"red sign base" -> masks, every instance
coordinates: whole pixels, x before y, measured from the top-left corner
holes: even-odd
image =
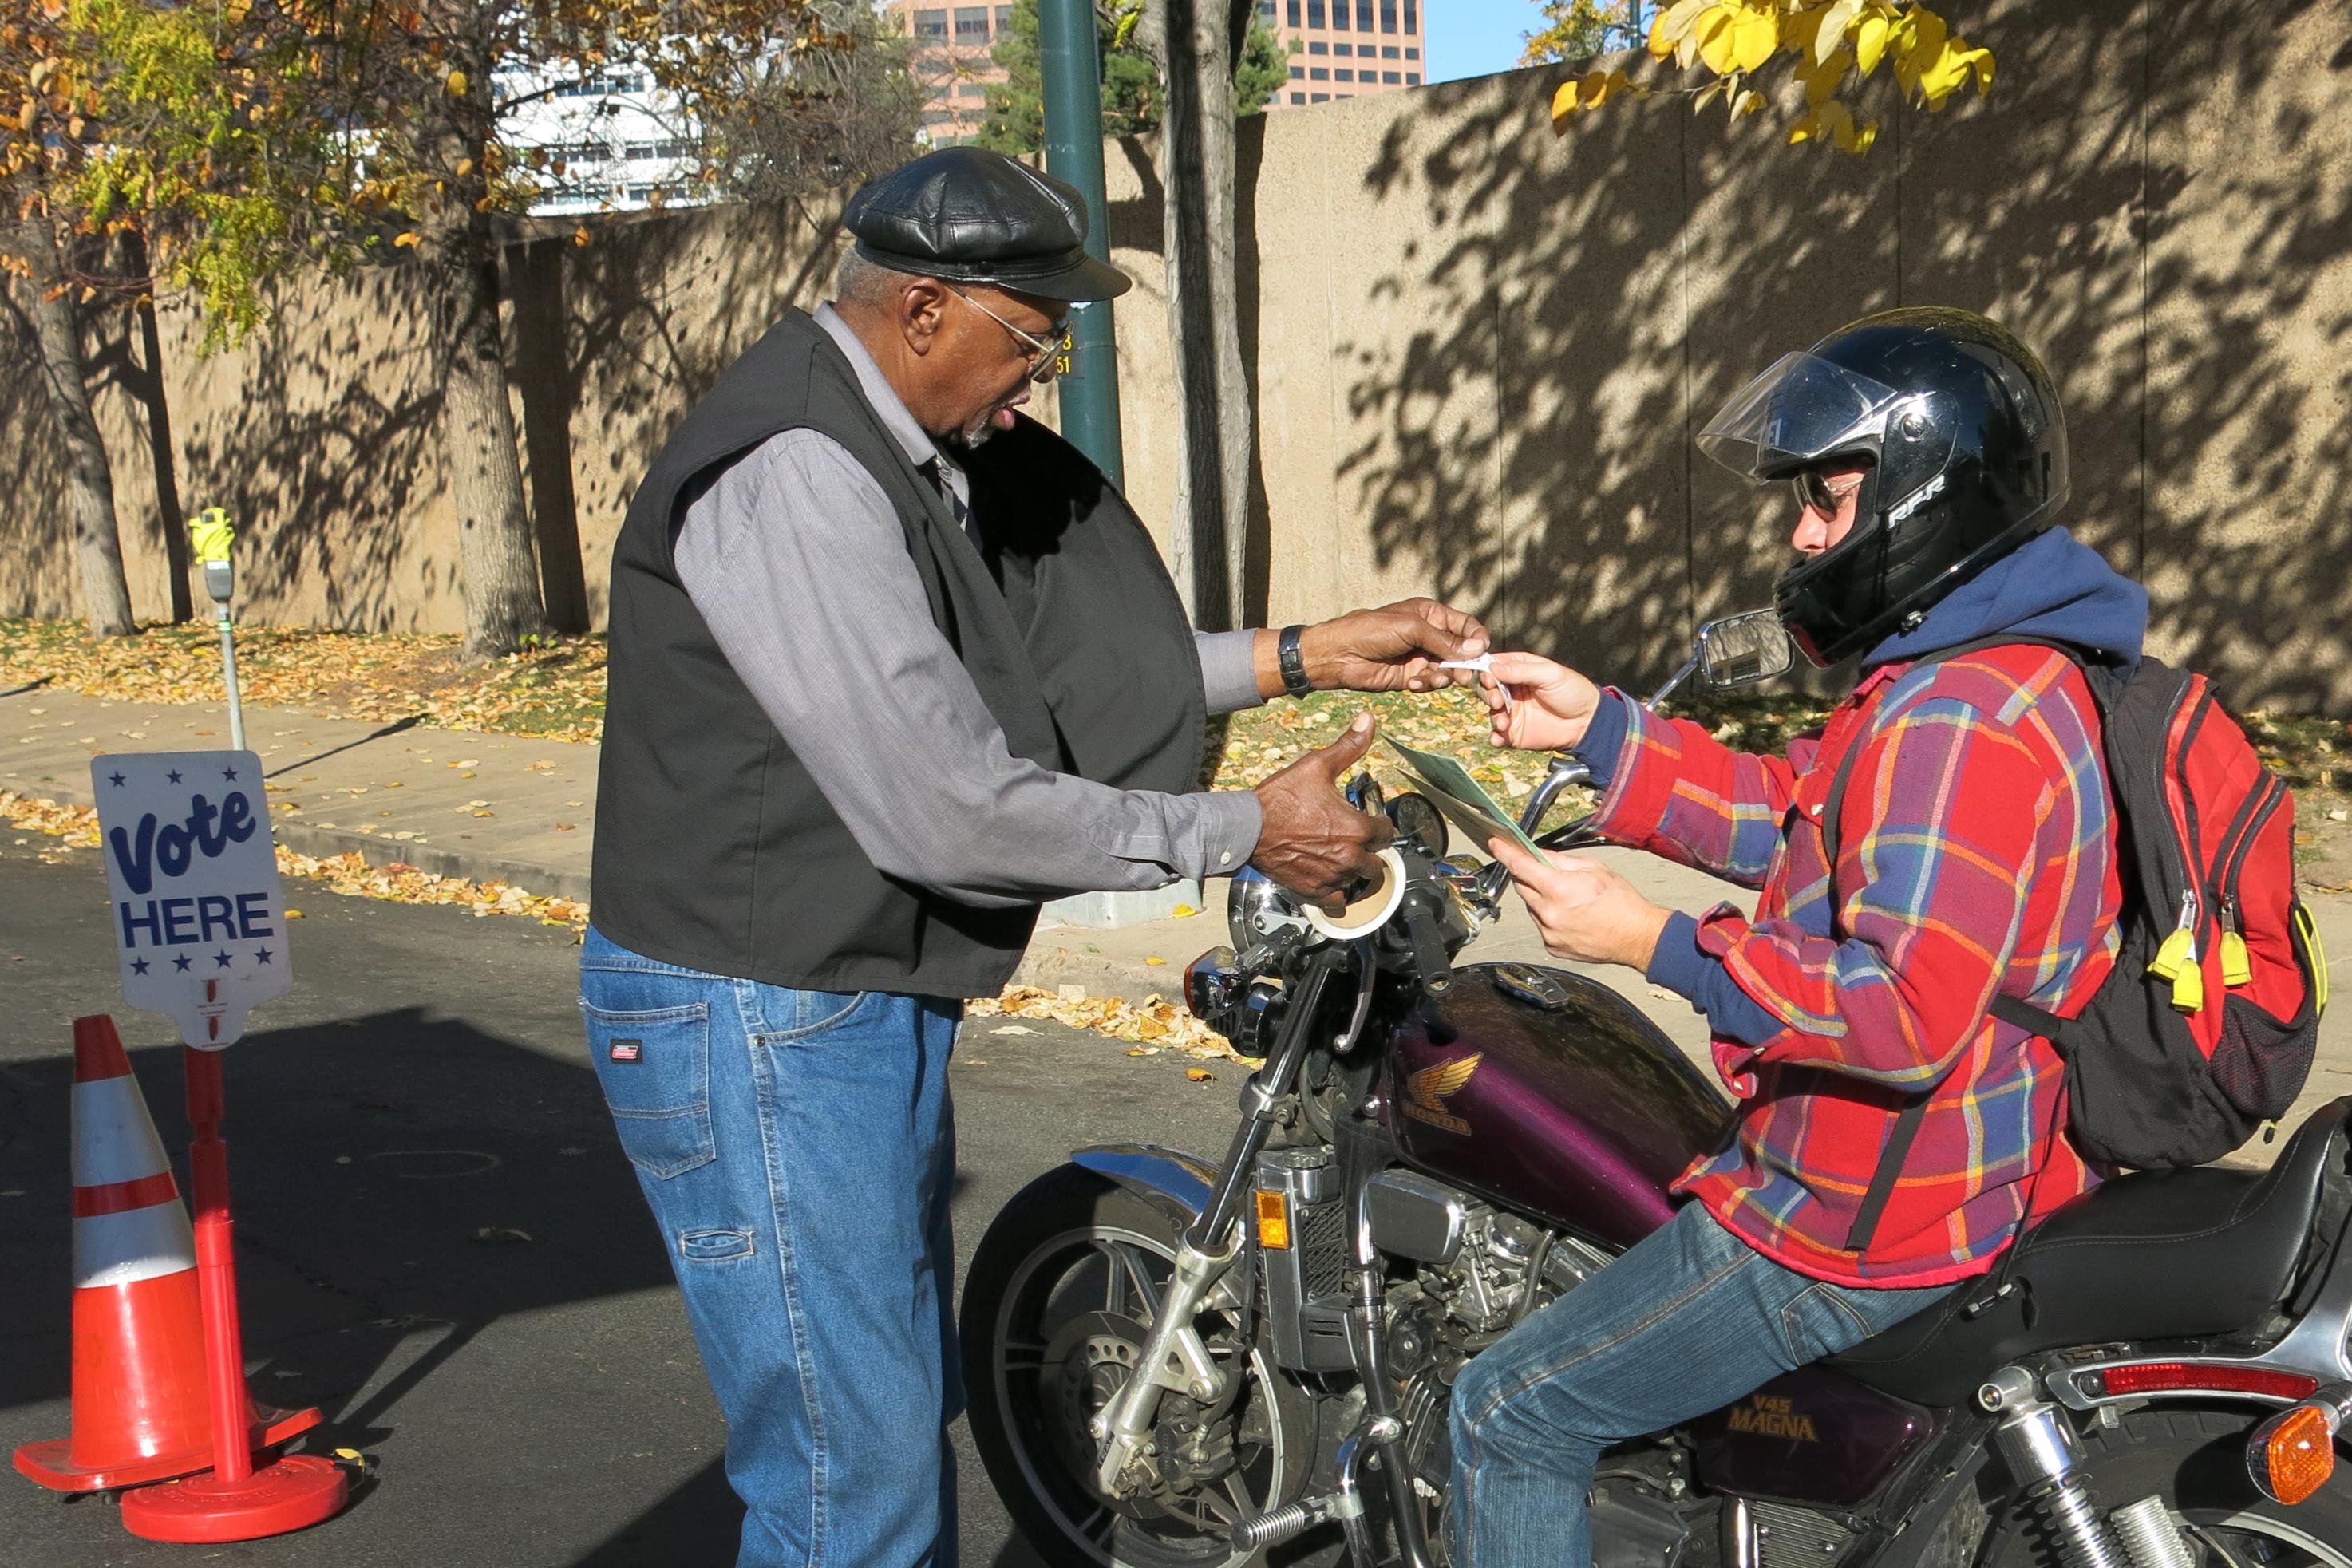
[[[348,1475],[335,1461],[314,1455],[289,1455],[232,1481],[211,1472],[122,1493],[120,1507],[121,1522],[133,1536],[174,1543],[223,1543],[285,1534],[323,1521],[340,1511],[347,1497]]]

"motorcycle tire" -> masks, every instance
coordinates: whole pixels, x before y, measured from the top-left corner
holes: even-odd
[[[1237,1553],[1220,1534],[1185,1531],[1175,1513],[1105,1508],[1077,1457],[1093,1447],[1063,1389],[1090,1378],[1094,1406],[1124,1375],[1097,1351],[1092,1364],[1071,1373],[1073,1328],[1030,1321],[1047,1310],[1060,1277],[1079,1281],[1089,1250],[1104,1251],[1103,1305],[1071,1316],[1081,1342],[1118,1349],[1139,1337],[1144,1319],[1122,1314],[1109,1261],[1124,1247],[1146,1275],[1163,1281],[1180,1234],[1177,1221],[1141,1197],[1083,1167],[1064,1165],[1031,1182],[1003,1208],[975,1249],[962,1295],[959,1331],[972,1441],[1014,1524],[1053,1568],[1244,1568],[1292,1562],[1299,1542],[1262,1554]],[[1232,1420],[1266,1434],[1263,1458],[1247,1471],[1254,1512],[1299,1495],[1315,1455],[1315,1416],[1309,1399],[1273,1364],[1261,1342],[1251,1355],[1252,1378]],[[1219,1506],[1239,1511],[1227,1490]]]
[[[2314,1495],[2299,1505],[2283,1505],[2261,1497],[2248,1476],[2245,1458],[2248,1436],[2263,1416],[2252,1410],[2156,1406],[2125,1414],[2112,1428],[2093,1424],[2083,1435],[2086,1483],[2102,1512],[2161,1493],[2178,1520],[2205,1533],[2243,1568],[2352,1568],[2352,1479],[2342,1468]],[[1975,1559],[1977,1568],[2040,1568],[2049,1561],[2046,1541],[2012,1499],[1998,1511]],[[2209,1563],[2218,1559],[2209,1548],[2200,1553]]]

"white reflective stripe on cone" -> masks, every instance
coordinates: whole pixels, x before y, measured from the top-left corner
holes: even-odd
[[[170,1168],[157,1134],[133,1078],[127,1075],[75,1083],[73,1087],[72,1115],[73,1138],[72,1185],[82,1187],[111,1185],[152,1176]]]
[[[131,1283],[194,1268],[192,1228],[185,1210],[176,1199],[126,1212],[73,1219],[72,1242],[76,1289],[94,1288]]]

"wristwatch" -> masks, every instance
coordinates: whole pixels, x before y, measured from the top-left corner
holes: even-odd
[[[1278,634],[1277,648],[1278,665],[1286,694],[1295,698],[1309,695],[1316,690],[1306,671],[1301,645],[1304,625],[1292,625],[1283,629]]]

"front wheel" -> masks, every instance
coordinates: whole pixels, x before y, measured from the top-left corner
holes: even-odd
[[[1230,1525],[1297,1495],[1313,1455],[1312,1410],[1305,1396],[1275,1368],[1260,1345],[1240,1343],[1242,1326],[1217,1311],[1203,1311],[1195,1323],[1220,1364],[1244,1368],[1238,1392],[1210,1406],[1166,1393],[1156,1412],[1153,1485],[1131,1497],[1104,1497],[1094,1482],[1096,1443],[1087,1426],[1130,1376],[1171,1272],[1180,1230],[1167,1214],[1102,1176],[1067,1165],[1037,1178],[1008,1203],[979,1242],[964,1290],[960,1331],[974,1444],[1010,1514],[1045,1558],[1060,1568],[1238,1568],[1254,1560],[1228,1544]]]
[[[2094,1426],[2084,1434],[2087,1484],[2103,1512],[2160,1494],[2209,1568],[2352,1568],[2352,1480],[2340,1469],[2316,1494],[2292,1508],[2264,1500],[2251,1483],[2245,1463],[2247,1438],[2263,1416],[2252,1411],[2152,1406],[2126,1414],[2112,1427]],[[1977,1568],[2042,1568],[2049,1547],[2038,1525],[2021,1518],[2012,1503],[1985,1538]]]

